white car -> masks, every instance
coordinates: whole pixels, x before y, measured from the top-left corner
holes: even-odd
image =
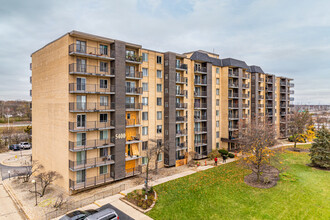
[[[30,143],[26,142],[22,142],[19,144],[21,149],[31,149],[31,147],[32,147]]]

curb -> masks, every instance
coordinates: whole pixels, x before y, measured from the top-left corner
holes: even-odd
[[[17,199],[15,195],[11,190],[9,186],[8,187],[6,183],[5,182],[4,180],[2,183],[4,187],[4,188],[8,194],[11,198],[14,203],[18,209],[20,213],[22,213],[24,215],[25,219],[31,220],[25,211],[22,205],[18,199]]]

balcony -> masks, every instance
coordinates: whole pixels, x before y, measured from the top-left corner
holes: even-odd
[[[69,55],[73,55],[85,57],[90,58],[108,60],[114,60],[114,51],[113,51],[108,48],[100,48],[87,46],[83,46],[75,44],[71,44],[70,46],[69,44]]]
[[[287,123],[287,122],[286,118],[281,118],[280,121],[280,123]]]
[[[181,84],[186,84],[187,82],[187,77],[177,76],[176,77],[176,83]]]
[[[239,128],[237,124],[235,125],[229,125],[228,128],[230,131],[238,130]]]
[[[194,130],[195,134],[200,134],[207,133],[207,127],[195,127]]]
[[[289,104],[289,107],[292,108],[294,107],[294,104]]]
[[[264,99],[264,95],[258,95],[258,99]]]
[[[264,104],[258,104],[258,108],[263,108],[264,106]]]
[[[281,87],[280,92],[281,93],[287,93],[287,90],[286,89],[282,89]]]
[[[185,136],[187,135],[187,130],[186,129],[182,129],[180,130],[176,130],[176,137]]]
[[[194,117],[194,121],[197,122],[203,121],[207,121],[207,116],[205,115],[199,116],[195,115]]]
[[[280,112],[280,116],[286,116],[286,112]]]
[[[281,81],[280,84],[280,86],[287,86],[287,83],[285,81]]]
[[[205,67],[198,67],[196,65],[194,69],[195,73],[206,74],[207,72],[207,68]]]
[[[289,94],[294,94],[294,90],[289,90]]]
[[[228,87],[231,88],[238,88],[238,83],[232,83],[228,82]]]
[[[266,91],[269,92],[273,92],[273,87],[266,87]]]
[[[202,139],[200,140],[195,140],[194,142],[195,146],[200,146],[207,145],[207,139]]]
[[[273,108],[273,105],[271,104],[266,104],[266,108]]]
[[[242,97],[244,99],[248,99],[249,98],[249,94],[244,94],[243,92]]]
[[[100,85],[96,84],[82,84],[70,83],[69,86],[69,92],[72,94],[115,94],[115,86],[113,85],[109,85],[104,86],[107,88],[100,88]]]
[[[176,122],[179,123],[187,122],[187,117],[185,116],[176,116]]]
[[[142,103],[125,103],[126,111],[139,111],[143,109],[143,107]]]
[[[78,190],[87,188],[92,187],[106,183],[113,182],[114,180],[114,173],[110,172],[110,173],[105,174],[88,178],[87,178],[83,181],[78,181],[80,182],[73,180],[69,179],[69,185],[71,190]]]
[[[282,108],[286,108],[287,107],[286,103],[280,103],[280,107]]]
[[[239,120],[239,115],[237,114],[228,114],[228,119],[231,120]]]
[[[187,144],[185,143],[179,143],[177,144],[176,145],[176,151],[185,150],[187,149]]]
[[[179,109],[187,109],[187,103],[176,103],[176,108]]]
[[[273,79],[271,78],[266,78],[266,82],[269,84],[272,84],[273,83]]]
[[[258,113],[259,118],[260,117],[263,117],[265,115],[263,114],[265,113],[262,112]]]
[[[249,104],[242,104],[242,108],[245,108],[243,109],[248,108],[249,108]]]
[[[270,95],[266,95],[266,99],[269,100],[273,100],[273,97]]]
[[[242,74],[242,78],[245,79],[249,79],[250,77],[250,75],[248,74]]]
[[[195,102],[194,104],[194,108],[197,109],[207,109],[207,103],[199,103]]]
[[[248,117],[248,114],[242,114],[242,118],[245,119],[249,118]]]
[[[140,121],[137,119],[126,119],[125,124],[125,125],[127,128],[132,127],[140,127],[141,125]]]
[[[187,95],[187,90],[176,90],[176,96],[179,96],[183,97]]]
[[[207,91],[202,91],[196,92],[195,90],[194,95],[196,97],[207,97]]]
[[[141,80],[143,77],[143,76],[142,72],[136,71],[134,72],[126,72],[126,78],[129,79]]]
[[[239,77],[239,73],[236,71],[229,71],[228,73],[228,77],[237,78]]]
[[[208,151],[203,151],[202,153],[198,153],[196,152],[194,156],[194,160],[198,160],[207,158],[208,153],[206,152]]]
[[[258,87],[259,92],[260,91],[263,91],[264,89],[264,87]]]
[[[79,123],[75,122],[69,122],[69,131],[72,132],[81,132],[99,130],[114,129],[115,123],[114,119],[109,121],[104,122],[96,121],[89,121],[85,122],[85,121]]]
[[[238,103],[228,103],[228,108],[233,109],[238,109]]]
[[[289,83],[289,87],[292,87],[293,89],[294,85],[293,83]]]
[[[115,103],[103,103],[79,102],[70,102],[69,105],[69,111],[72,112],[99,112],[114,111],[115,109]]]
[[[294,101],[294,97],[290,97],[289,100],[290,101]]]
[[[128,155],[125,157],[125,161],[137,160],[142,157],[138,155]]]
[[[30,97],[32,97],[32,88],[30,91]]]
[[[129,95],[142,95],[143,91],[142,87],[126,87],[126,94]]]
[[[129,54],[131,55],[126,55],[126,61],[127,63],[140,64],[142,63],[142,56],[138,56],[134,54],[134,55]]]
[[[178,64],[177,62],[176,67],[176,69],[180,71],[186,71],[187,69],[187,64],[180,64],[182,63]]]
[[[99,157],[93,158],[80,161],[73,161],[69,160],[69,169],[72,171],[77,171],[92,168],[107,165],[116,163],[115,162],[115,155],[107,155],[109,156]]]
[[[69,149],[71,152],[75,152],[89,150],[99,148],[110,147],[115,145],[115,139],[113,136],[112,138],[103,140],[98,139],[92,140],[83,140],[79,142],[75,142],[69,141]]]
[[[232,93],[232,92],[228,94],[228,98],[233,99],[238,99],[239,97],[238,93]]]
[[[249,87],[249,83],[245,84],[242,84],[242,88],[244,89],[248,89]]]
[[[74,63],[70,63],[72,64],[69,64],[69,74],[74,75],[74,74],[79,75],[102,76],[103,77],[114,77],[115,75],[115,69],[113,68],[96,66],[94,65],[86,65]]]
[[[137,175],[139,175],[143,172],[141,172],[141,168],[140,166],[138,167],[131,168],[129,169],[125,169],[125,177],[129,177]]]
[[[207,80],[205,79],[195,79],[194,82],[195,85],[206,86],[207,84]]]
[[[137,134],[134,136],[127,136],[126,139],[127,137],[126,142],[126,144],[131,144],[138,143],[142,142],[140,135],[141,134]]]
[[[263,77],[259,77],[258,80],[258,82],[262,82],[260,83],[264,82],[264,78]]]

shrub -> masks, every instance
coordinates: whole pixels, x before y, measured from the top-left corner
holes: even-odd
[[[213,150],[212,152],[208,154],[208,158],[211,160],[212,160],[217,157],[220,157],[221,155],[217,150]]]
[[[230,153],[228,153],[228,157],[230,158],[234,158],[236,156],[234,154]]]
[[[311,161],[314,166],[322,167],[323,168],[330,169],[330,141],[329,143],[330,137],[330,131],[326,128],[324,127],[317,131],[316,137],[317,137],[314,141],[310,150],[311,154],[310,152]]]
[[[218,152],[222,155],[228,155],[228,151],[224,149],[219,149]]]

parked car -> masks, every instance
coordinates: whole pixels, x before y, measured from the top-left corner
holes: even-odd
[[[111,208],[110,204],[107,204],[103,206],[96,210],[97,212],[93,214],[88,216],[86,219],[87,220],[118,220],[119,218],[118,214],[112,209]]]
[[[13,144],[8,146],[9,150],[11,150],[16,151],[21,149],[19,144]]]
[[[31,147],[32,147],[30,143],[26,142],[22,142],[18,145],[20,145],[21,149],[31,149]]]
[[[83,211],[79,210],[74,211],[67,214],[58,220],[77,220],[86,219],[86,217],[91,215],[97,212],[98,211],[94,210],[90,209],[92,210],[87,210]]]

